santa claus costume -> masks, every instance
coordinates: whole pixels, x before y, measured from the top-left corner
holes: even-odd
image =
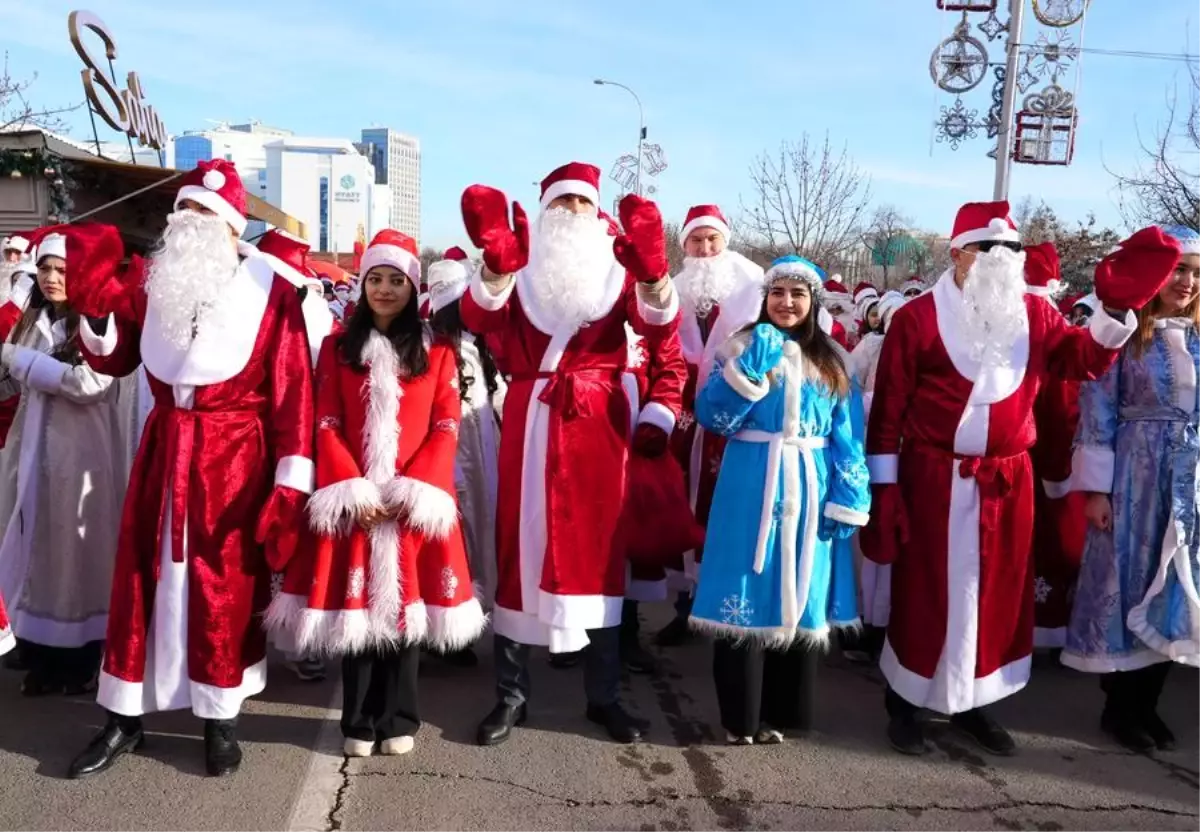
[[[618,704],[618,631],[625,588],[625,545],[619,534],[626,457],[630,446],[630,402],[621,382],[628,351],[625,322],[645,338],[650,352],[675,332],[679,302],[668,277],[661,217],[653,203],[631,195],[621,202],[620,220],[627,233],[614,239],[597,213],[600,171],[592,166],[573,162],[552,172],[542,183],[542,209],[531,241],[528,221],[519,205],[513,207],[513,229],[509,226],[507,201],[501,191],[474,185],[463,194],[463,216],[472,242],[484,251],[484,261],[462,301],[463,321],[472,332],[500,337],[505,370],[512,376],[504,408],[497,524],[498,585],[493,616],[499,703],[480,726],[481,744],[501,743],[524,716],[529,691],[526,665],[530,645],[548,645],[552,653],[575,652],[590,643],[585,671],[589,718],[606,726],[616,740],[630,743],[640,738],[640,727]],[[679,403],[643,408],[638,430],[670,434]]]
[[[672,450],[684,471],[692,510],[702,527],[706,522],[726,440],[707,431],[694,421],[694,401],[712,368],[717,350],[734,332],[757,319],[763,276],[762,268],[728,247],[731,228],[718,205],[702,204],[689,209],[678,239],[685,252],[683,269],[672,279],[680,298],[680,322],[679,337],[687,367],[687,382],[683,392],[683,409],[679,425],[672,437]],[[686,555],[683,574],[671,574],[672,582],[679,591],[675,619],[656,636],[657,643],[666,646],[680,644],[691,635],[687,622],[701,549]],[[730,305],[731,299],[745,296],[746,302]]]
[[[891,612],[880,666],[888,682],[889,740],[901,753],[920,754],[927,750],[916,712],[921,707],[951,715],[951,722],[992,753],[1012,754],[1015,743],[983,707],[1020,690],[1028,682],[1033,638],[1033,585],[1030,554],[1034,500],[1032,473],[1027,451],[1035,437],[1032,409],[1041,382],[1048,377],[1087,379],[1103,373],[1136,326],[1132,313],[1096,315],[1088,330],[1073,329],[1041,299],[1025,295],[1024,258],[1006,202],[966,204],[957,214],[951,244],[954,262],[929,293],[910,301],[894,315],[879,362],[867,438],[868,459],[874,485],[872,520],[863,536],[863,553],[880,564],[893,564]],[[1121,310],[1122,293],[1114,292],[1108,308]]]
[[[860,339],[868,333],[878,331],[879,326],[878,317],[871,314],[880,298],[879,292],[874,285],[866,281],[862,281],[855,286],[853,293],[855,327]]]
[[[70,777],[99,772],[143,740],[141,715],[153,711],[189,708],[205,721],[206,766],[212,776],[233,772],[241,764],[235,722],[244,699],[264,689],[266,636],[260,622],[270,598],[270,576],[290,559],[314,475],[311,360],[301,305],[294,288],[261,255],[234,245],[246,225],[244,188],[234,165],[215,159],[184,175],[163,238],[144,275],[94,269],[68,285],[70,304],[92,318],[113,316],[102,332],[82,321],[80,331],[84,355],[97,372],[126,377],[144,362],[154,401],[133,467],[123,513],[98,701],[110,713],[106,726],[71,765]]]
[[[848,352],[852,351],[858,340],[858,334],[854,325],[854,307],[851,295],[840,279],[840,275],[835,275],[823,283],[822,310],[831,320],[827,331],[842,348]]]
[[[23,390],[9,442],[0,459],[0,520],[0,594],[9,599],[12,630],[21,641],[22,659],[28,670],[21,689],[26,696],[94,691],[107,620],[121,504],[128,474],[125,429],[115,380],[86,366],[78,350],[78,315],[64,301],[66,284],[75,278],[75,269],[88,267],[90,252],[75,246],[68,259],[67,237],[56,233],[42,238],[38,247],[39,280],[18,323],[8,335],[0,353],[0,383],[11,381]]]
[[[899,290],[904,299],[907,300],[917,297],[924,293],[928,289],[923,281],[916,277],[912,277],[904,281]]]
[[[22,316],[33,290],[36,268],[31,265],[23,265],[21,269],[28,268],[29,272],[22,271],[14,275],[14,281],[6,300],[0,307],[0,339],[6,340]],[[11,379],[8,383],[0,384],[0,449],[6,446],[8,436],[17,413],[20,402],[20,385]],[[15,488],[15,480],[7,481],[7,488]]]

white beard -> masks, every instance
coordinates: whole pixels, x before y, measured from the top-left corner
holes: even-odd
[[[545,211],[539,219],[528,266],[535,302],[538,308],[557,325],[577,325],[598,319],[605,311],[604,304],[609,274],[615,262],[607,224],[594,214],[574,214],[561,207]]]
[[[727,249],[712,257],[702,258],[685,257],[683,270],[673,279],[683,308],[702,318],[707,318],[714,306],[723,304],[738,284],[734,258]]]
[[[159,333],[164,340],[181,349],[189,347],[197,330],[202,326],[206,315],[223,297],[239,266],[238,254],[231,240],[229,227],[222,218],[183,209],[168,216],[168,225],[149,265],[146,282],[149,305],[153,307],[159,320]]]
[[[969,340],[971,357],[987,366],[1003,366],[1010,362],[1010,350],[1017,340],[1029,331],[1024,274],[1025,255],[997,245],[988,253],[979,253],[969,271],[963,285],[964,327]]]

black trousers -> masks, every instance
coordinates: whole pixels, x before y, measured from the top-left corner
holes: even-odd
[[[753,737],[764,724],[777,729],[810,730],[815,720],[816,679],[820,650],[799,644],[787,650],[768,650],[753,644],[736,645],[728,639],[718,639],[714,644],[713,670],[722,725],[731,734],[741,737]]]
[[[82,646],[69,648],[44,645],[26,640],[20,642],[21,657],[28,670],[48,684],[68,686],[87,686],[95,680],[99,672],[103,646],[103,641],[90,642]]]
[[[587,630],[590,644],[584,651],[584,682],[588,704],[603,706],[617,702],[621,669],[619,647],[620,627]],[[527,702],[531,694],[531,681],[527,666],[531,647],[496,633],[494,637],[494,658],[498,700],[515,707]]]
[[[1159,700],[1172,662],[1161,662],[1141,669],[1111,673],[1101,677],[1101,686],[1106,694],[1104,710],[1111,717],[1139,720],[1156,713]]]
[[[418,713],[418,674],[421,648],[414,646],[374,649],[344,657],[342,662],[343,706],[341,725],[343,735],[347,738],[366,741],[382,741],[397,737],[415,734],[421,723]]]

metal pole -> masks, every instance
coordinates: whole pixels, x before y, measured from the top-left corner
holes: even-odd
[[[1010,16],[1007,52],[1005,81],[997,142],[993,199],[997,201],[1007,199],[1011,166],[1012,142],[1012,124],[1017,88],[1018,67],[1025,0],[1009,0]]]
[[[620,83],[601,79],[597,79],[593,82],[597,85],[610,85],[624,89],[634,97],[639,109],[639,126],[637,146],[637,165],[635,181],[635,192],[641,197],[642,150],[645,130],[644,113],[642,103],[636,93],[629,87]]]

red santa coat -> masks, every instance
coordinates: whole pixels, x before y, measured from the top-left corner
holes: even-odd
[[[529,270],[522,270],[502,293],[490,295],[477,271],[460,307],[464,325],[475,334],[498,337],[505,372],[510,375],[499,455],[499,493],[497,511],[498,586],[492,621],[496,632],[521,643],[547,645],[552,652],[572,652],[588,644],[585,630],[615,626],[620,622],[626,570],[625,547],[619,530],[631,421],[631,403],[622,383],[628,350],[625,322],[646,339],[646,348],[652,355],[677,326],[678,300],[673,292],[668,310],[652,309],[638,298],[634,280],[614,263],[606,279],[601,316],[583,326],[558,324],[537,304]],[[678,401],[661,407],[677,413]]]
[[[358,653],[371,646],[418,643],[447,651],[473,643],[486,624],[486,617],[474,593],[458,513],[453,479],[458,430],[461,415],[456,358],[451,347],[435,342],[429,349],[429,370],[416,379],[401,378],[395,350],[385,337],[373,331],[362,351],[367,373],[358,372],[338,355],[338,335],[325,339],[317,369],[317,487],[307,507],[314,536],[288,570],[283,589],[268,612],[268,629],[291,633],[300,649],[339,653]],[[359,510],[384,508],[394,515],[368,531],[354,522]]]
[[[18,280],[6,302],[0,308],[0,342],[6,341],[23,314],[33,283],[28,277]],[[20,393],[17,392],[0,400],[0,448],[4,448],[20,403]]]
[[[948,714],[983,706],[1020,690],[1028,682],[1033,634],[1033,577],[1029,566],[1035,489],[1027,450],[1035,440],[1033,405],[1042,381],[1047,377],[1094,378],[1104,372],[1135,327],[1131,314],[1123,326],[1104,313],[1094,317],[1090,330],[1073,329],[1039,298],[1025,298],[1030,330],[1014,344],[1006,367],[983,367],[972,358],[963,328],[962,296],[950,270],[928,294],[913,299],[895,314],[880,360],[867,438],[868,463],[874,483],[899,483],[908,517],[909,534],[892,571],[892,608],[881,668],[892,688],[910,703]]]
[[[236,716],[244,699],[263,690],[266,674],[264,612],[270,599],[270,569],[255,536],[257,522],[277,485],[311,493],[313,418],[311,363],[303,316],[295,289],[260,256],[243,258],[221,304],[211,310],[191,346],[183,349],[164,339],[144,291],[136,291],[132,320],[111,319],[103,337],[81,322],[81,348],[86,359],[99,373],[126,376],[143,363],[154,400],[133,465],[120,528],[104,660],[97,699],[108,710],[127,715],[190,707],[198,717],[221,719]]]
[[[0,596],[0,655],[3,655],[16,647],[16,640],[12,632],[10,624],[2,596]]]

